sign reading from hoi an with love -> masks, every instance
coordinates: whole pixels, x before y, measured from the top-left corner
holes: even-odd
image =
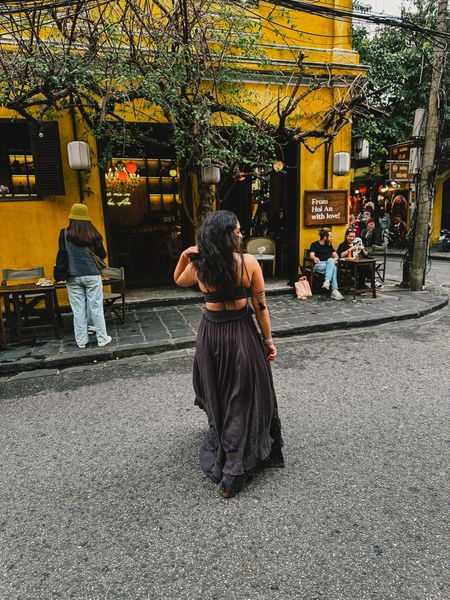
[[[305,191],[304,196],[304,205],[305,225],[308,226],[346,224],[348,220],[348,194],[347,190],[316,190],[312,191]]]

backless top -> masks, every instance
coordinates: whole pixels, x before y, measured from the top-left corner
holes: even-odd
[[[202,292],[204,297],[205,302],[214,303],[222,303],[226,302],[229,303],[238,300],[242,299],[246,299],[249,297],[251,288],[249,287],[245,287],[242,282],[240,286],[236,286],[230,299],[224,300],[223,296],[222,296],[220,291]],[[243,258],[241,258],[241,282],[243,278],[244,268],[248,276],[247,269]]]

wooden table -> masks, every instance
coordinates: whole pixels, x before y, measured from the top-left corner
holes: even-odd
[[[54,285],[48,286],[40,286],[35,283],[27,283],[23,284],[0,286],[0,298],[3,298],[7,322],[10,326],[11,336],[19,341],[23,339],[22,308],[21,297],[30,297],[40,295],[44,296],[46,311],[49,321],[54,326],[55,335],[60,336],[60,318],[57,314],[58,306],[56,296],[56,288]],[[14,307],[14,319],[10,310],[10,301],[11,299]]]
[[[354,300],[356,298],[356,294],[365,293],[371,291],[373,298],[376,298],[375,273],[376,259],[371,258],[353,259],[339,258],[338,265],[339,271],[343,278],[342,289],[345,291],[353,291]],[[370,278],[371,284],[370,288],[358,288],[358,272],[362,266],[369,268],[370,272]],[[349,275],[351,273],[354,279],[349,286]]]

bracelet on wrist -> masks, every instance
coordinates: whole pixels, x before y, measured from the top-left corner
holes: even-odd
[[[273,345],[273,340],[272,338],[268,338],[263,340],[264,342],[264,344],[269,345]]]

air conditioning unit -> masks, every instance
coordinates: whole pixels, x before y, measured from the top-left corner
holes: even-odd
[[[416,175],[420,172],[422,164],[422,148],[416,147],[412,147],[410,150],[410,154],[409,165],[408,170],[410,174]]]
[[[412,135],[413,138],[422,138],[425,136],[426,116],[426,111],[423,107],[415,111],[414,115],[414,119]]]

